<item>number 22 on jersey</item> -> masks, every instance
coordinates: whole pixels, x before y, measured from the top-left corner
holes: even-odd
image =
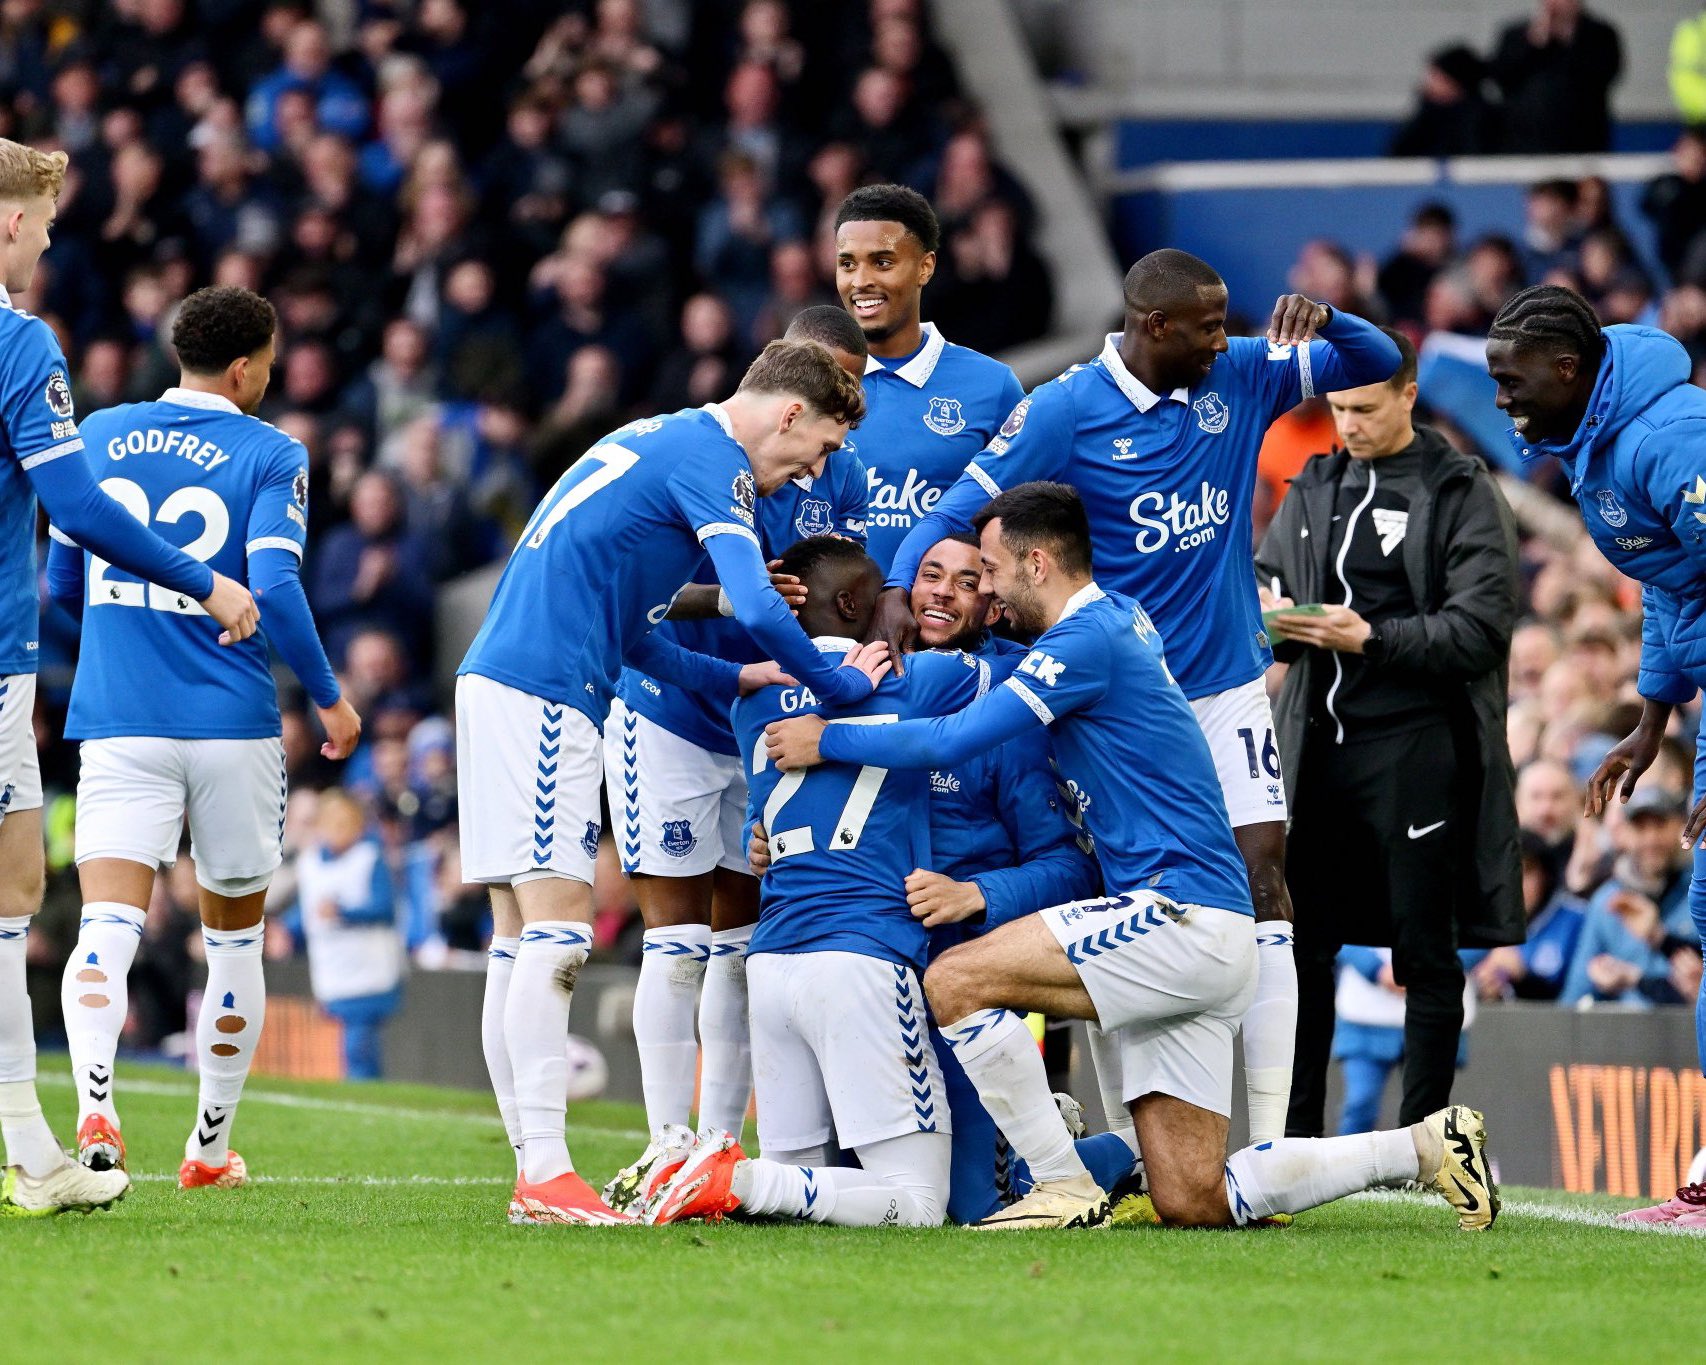
[[[182,548],[186,555],[206,563],[226,544],[230,529],[230,515],[221,497],[201,485],[181,487],[169,494],[156,512],[150,508],[147,492],[133,480],[113,477],[101,481],[100,488],[146,527],[152,521],[174,525],[190,514],[202,520],[202,532]],[[196,601],[156,584],[106,578],[111,563],[91,554],[87,587],[89,606],[130,606],[187,615],[207,615],[205,609]]]

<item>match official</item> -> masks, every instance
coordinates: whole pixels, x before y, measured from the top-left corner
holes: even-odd
[[[1343,944],[1392,945],[1394,975],[1407,994],[1401,1124],[1411,1123],[1448,1104],[1463,1016],[1463,975],[1456,948],[1522,942],[1524,921],[1512,767],[1505,738],[1506,662],[1518,608],[1517,548],[1511,515],[1484,464],[1455,451],[1435,430],[1412,425],[1417,362],[1409,340],[1389,331],[1404,359],[1390,380],[1327,395],[1344,450],[1314,457],[1292,482],[1256,557],[1277,660],[1291,663],[1274,712],[1293,816],[1285,870],[1295,909],[1299,1012],[1287,1135],[1322,1135],[1328,1058],[1334,1027],[1334,958]],[[1272,614],[1273,607],[1321,607],[1322,611]]]

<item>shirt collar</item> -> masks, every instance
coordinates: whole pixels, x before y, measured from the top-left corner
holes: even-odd
[[[716,421],[726,435],[731,439],[735,439],[732,423],[726,410],[721,403],[711,402],[702,406],[701,410],[711,415]]]
[[[1140,412],[1146,413],[1162,400],[1141,381],[1128,371],[1118,350],[1124,333],[1109,333],[1100,357],[1107,372],[1120,389]],[[1166,396],[1170,399],[1189,405],[1189,389],[1181,386]]]
[[[234,403],[220,395],[173,386],[165,390],[158,401],[183,406],[242,415],[241,411]]]
[[[3,285],[0,285],[0,307],[11,309],[13,306],[9,292]]]
[[[874,355],[868,355],[865,370],[867,376],[877,372],[893,373],[917,388],[921,388],[927,383],[939,361],[947,343],[933,323],[925,322],[921,328],[924,339],[921,349],[903,365],[891,369]]]
[[[849,652],[857,647],[858,643],[850,638],[827,635],[813,637],[813,644],[823,653]]]
[[[1070,597],[1063,606],[1056,624],[1065,619],[1081,608],[1095,601],[1103,599],[1106,595],[1100,587],[1092,580]]]

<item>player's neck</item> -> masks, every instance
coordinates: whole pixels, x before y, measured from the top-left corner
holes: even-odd
[[[915,310],[910,319],[889,336],[881,340],[867,339],[870,354],[884,360],[900,359],[911,356],[923,346],[922,324],[919,312]]]
[[[208,394],[222,398],[240,408],[238,397],[224,374],[216,375],[197,375],[186,372],[181,372],[177,387],[184,390]]]
[[[1044,583],[1038,591],[1046,614],[1047,630],[1060,622],[1069,602],[1094,581],[1089,575],[1074,580],[1057,576]]]
[[[1151,357],[1136,346],[1129,328],[1119,350],[1120,358],[1127,371],[1154,394],[1162,397],[1170,393],[1180,385],[1168,382],[1167,376],[1160,374]]]

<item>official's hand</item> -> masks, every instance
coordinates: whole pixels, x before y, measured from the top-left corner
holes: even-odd
[[[882,641],[871,641],[856,646],[843,657],[841,668],[855,670],[868,678],[873,689],[887,676],[894,664],[891,658],[889,645]]]
[[[212,592],[200,602],[210,616],[224,628],[218,640],[219,645],[228,646],[252,636],[257,628],[260,614],[254,598],[248,589],[225,575],[214,572]]]
[[[328,738],[321,748],[322,755],[328,759],[341,760],[348,758],[358,743],[362,728],[362,719],[346,698],[341,698],[330,707],[317,708],[317,713]]]
[[[1302,345],[1312,340],[1317,330],[1328,322],[1332,311],[1326,306],[1315,302],[1300,294],[1288,294],[1277,299],[1267,336],[1268,342],[1277,345]]]
[[[1397,982],[1391,964],[1383,964],[1377,973],[1376,982],[1381,988],[1399,996],[1405,995],[1405,987]]]
[[[917,637],[917,624],[910,606],[910,595],[904,588],[884,588],[879,595],[872,621],[866,637],[867,641],[882,641],[887,643],[896,677],[904,675],[901,657]]]
[[[810,768],[823,762],[819,749],[819,741],[826,723],[820,716],[810,715],[773,722],[766,727],[765,736],[766,752],[769,759],[778,769],[789,771]]]
[[[1627,803],[1639,779],[1655,761],[1663,736],[1663,727],[1651,727],[1643,724],[1608,752],[1588,781],[1584,803],[1584,813],[1590,817],[1600,815],[1605,809],[1615,787],[1622,803]],[[1693,838],[1699,834],[1701,810],[1698,806],[1683,830],[1683,847],[1690,847]]]
[[[748,848],[749,867],[755,877],[762,878],[772,863],[767,834],[761,822],[754,822]]]
[[[782,560],[776,559],[769,562],[770,578],[771,584],[780,595],[791,610],[797,613],[807,600],[808,590],[801,580],[796,576],[776,572]]]
[[[928,928],[962,921],[983,912],[988,906],[981,890],[974,882],[959,882],[938,873],[916,868],[904,881],[911,913]]]
[[[1370,624],[1354,610],[1344,605],[1327,605],[1321,615],[1286,615],[1274,618],[1270,631],[1282,638],[1324,649],[1360,655],[1371,632]]]
[[[738,687],[740,696],[747,696],[765,687],[774,685],[797,686],[797,679],[787,673],[775,661],[762,661],[743,666],[740,670]]]
[[[1296,605],[1292,598],[1285,596],[1276,596],[1268,586],[1258,583],[1258,594],[1260,609],[1265,612],[1291,607]]]

